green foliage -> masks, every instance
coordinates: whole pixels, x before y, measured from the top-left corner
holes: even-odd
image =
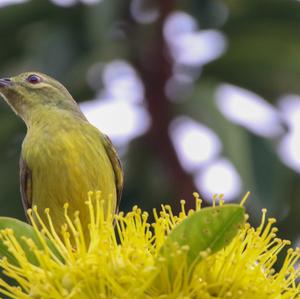
[[[195,261],[199,262],[202,258],[201,254],[206,253],[211,254],[225,247],[237,233],[239,228],[241,227],[244,222],[245,216],[243,207],[232,204],[233,205],[220,206],[204,208],[190,215],[174,228],[168,236],[164,245],[161,249],[161,255],[167,259],[167,260],[173,258],[168,255],[173,250],[169,250],[170,246],[174,246],[174,243],[178,244],[180,248],[187,245],[188,247],[187,261],[190,266]]]
[[[48,246],[57,257],[61,259],[60,255],[50,241],[45,238],[44,240],[40,240],[34,230],[32,226],[28,224],[13,218],[5,217],[0,217],[0,228],[3,234],[10,234],[11,238],[15,238],[21,246],[21,248],[13,248],[18,251],[22,250],[26,256],[29,261],[33,264],[37,264],[38,263],[34,253],[28,245],[25,239],[31,239],[34,243],[38,250],[44,248],[42,241],[43,242],[47,242]],[[13,264],[18,264],[18,262],[15,258],[10,251],[11,249],[7,247],[6,242],[0,239],[0,258],[6,257],[9,262]]]
[[[39,242],[35,233],[31,225],[25,223],[16,219],[7,217],[0,217],[0,230],[6,230],[6,233],[12,234],[18,240],[21,245],[22,243],[22,249],[25,253],[27,257],[32,263],[36,264],[36,260],[33,253],[29,249],[23,237],[27,237],[32,239],[38,244]],[[8,261],[14,264],[18,263],[15,258],[10,252],[5,243],[1,239],[0,246],[0,257],[7,257]]]

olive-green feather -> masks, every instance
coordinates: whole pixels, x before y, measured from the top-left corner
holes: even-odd
[[[25,211],[32,207],[32,183],[31,172],[21,155],[19,164],[20,168],[20,190],[23,207]]]
[[[117,205],[117,209],[120,203],[122,192],[124,182],[123,177],[123,171],[122,167],[121,162],[115,149],[109,137],[103,134],[103,143],[106,150],[106,152],[110,159],[111,163],[112,164],[115,176],[117,193],[117,200],[118,198]]]

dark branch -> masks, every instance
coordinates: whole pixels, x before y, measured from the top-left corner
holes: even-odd
[[[172,105],[168,100],[165,94],[165,84],[172,74],[172,62],[168,54],[168,50],[163,35],[163,27],[165,20],[173,8],[173,0],[158,1],[160,8],[160,17],[158,21],[155,25],[151,41],[147,40],[148,48],[143,45],[139,45],[139,51],[136,60],[135,65],[143,81],[145,89],[145,95],[148,106],[149,112],[152,118],[152,126],[148,136],[158,156],[168,171],[171,182],[178,198],[184,197],[185,199],[191,198],[193,192],[197,190],[194,184],[192,176],[188,175],[182,168],[179,161],[171,140],[169,134],[169,124],[173,117],[172,112]],[[195,206],[192,199],[187,202],[187,208],[191,208]]]

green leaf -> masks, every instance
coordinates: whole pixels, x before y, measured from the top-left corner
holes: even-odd
[[[0,231],[6,229],[12,229],[15,237],[25,253],[28,260],[33,264],[38,265],[38,262],[33,252],[29,248],[23,237],[29,238],[33,240],[33,241],[39,249],[43,248],[42,244],[32,226],[26,223],[21,221],[14,218],[4,217],[0,217]],[[0,258],[7,257],[9,263],[16,265],[18,265],[17,261],[13,254],[9,251],[7,246],[4,243],[2,239],[0,239]],[[63,260],[55,247],[51,242],[51,241],[45,238],[48,246],[57,257],[61,260]]]
[[[202,258],[200,253],[202,253],[209,250],[209,253],[213,253],[225,247],[233,238],[237,233],[239,229],[244,222],[244,209],[240,205],[228,204],[228,205],[204,208],[199,211],[195,212],[180,223],[174,229],[168,236],[164,245],[161,249],[161,255],[169,260],[170,248],[176,244],[180,246],[188,245],[187,261],[190,266],[195,260],[200,261]]]

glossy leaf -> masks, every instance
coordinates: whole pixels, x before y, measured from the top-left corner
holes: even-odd
[[[196,259],[201,260],[201,253],[209,250],[209,253],[213,253],[225,247],[233,238],[237,233],[239,228],[244,222],[244,210],[241,206],[232,204],[223,206],[209,207],[196,212],[189,216],[174,228],[174,229],[168,236],[165,244],[161,250],[162,256],[168,259],[168,254],[170,251],[170,247],[177,243],[180,247],[188,245],[188,253],[187,260],[189,265],[193,263]]]
[[[4,217],[0,217],[0,231],[7,229],[12,229],[15,237],[18,241],[22,248],[27,258],[30,262],[34,264],[39,264],[33,252],[30,250],[23,237],[32,239],[38,248],[42,248],[42,244],[34,230],[32,226],[26,223],[21,221],[14,218]],[[9,251],[3,240],[4,239],[0,239],[0,258],[7,257],[9,263],[15,264],[19,264],[13,254]],[[46,238],[47,245],[57,257],[62,260],[62,259],[57,251],[50,241]]]

